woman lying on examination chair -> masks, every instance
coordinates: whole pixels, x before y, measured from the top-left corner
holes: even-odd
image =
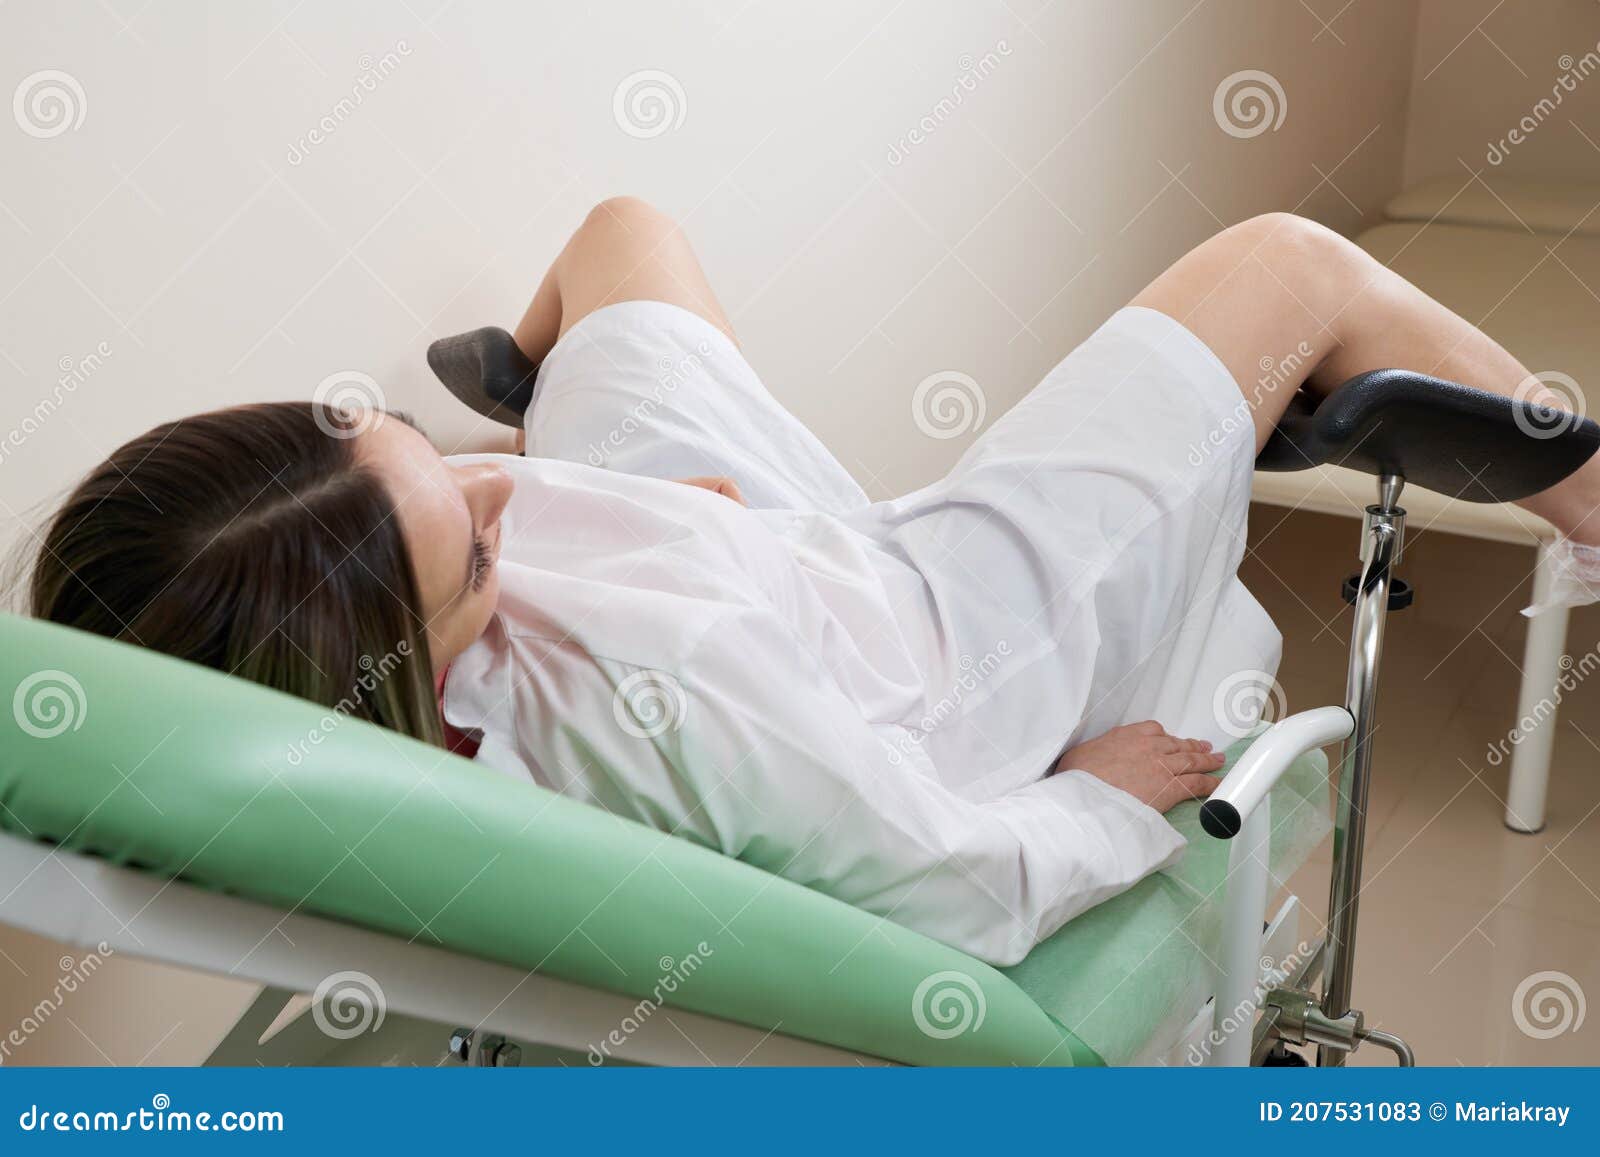
[[[1015,962],[1069,919],[1179,858],[1184,843],[1161,813],[1212,790],[1228,736],[1211,716],[1214,690],[1234,672],[1275,670],[1281,636],[1238,579],[1254,458],[1298,388],[1320,395],[1359,372],[1396,365],[1508,395],[1531,377],[1502,347],[1337,235],[1293,215],[1262,215],[1217,234],[1167,269],[984,431],[944,479],[878,503],[760,383],[680,229],[653,207],[625,197],[598,205],[557,258],[513,335],[540,372],[524,426],[526,455],[441,456],[403,417],[292,402],[235,407],[163,425],[121,447],[74,490],[47,531],[31,584],[35,615],[168,652],[330,706],[357,694],[359,716],[745,860],[1000,964]],[[1600,456],[1523,506],[1558,528],[1567,603],[1594,600],[1600,585]],[[408,657],[369,692],[364,663],[398,653]],[[1263,358],[1300,368],[1267,386],[1258,382]]]

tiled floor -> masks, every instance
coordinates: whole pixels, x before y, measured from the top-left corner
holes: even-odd
[[[1415,606],[1390,618],[1382,673],[1354,1002],[1375,1025],[1409,1039],[1421,1064],[1600,1064],[1600,1020],[1579,1022],[1588,997],[1600,998],[1600,672],[1565,696],[1559,719],[1546,828],[1535,836],[1512,833],[1502,823],[1507,767],[1490,763],[1490,746],[1505,738],[1514,721],[1524,621],[1517,611],[1528,602],[1532,550],[1423,532],[1410,539],[1400,572],[1418,588]],[[1358,523],[1349,519],[1259,507],[1252,509],[1252,553],[1241,573],[1286,636],[1281,677],[1289,712],[1343,700],[1350,613],[1337,593],[1343,575],[1354,570]],[[1326,842],[1290,883],[1319,921],[1325,913],[1330,849]],[[1576,661],[1600,644],[1600,607],[1574,612],[1566,648]],[[1392,1064],[1390,1053],[1366,1047],[1351,1063]]]

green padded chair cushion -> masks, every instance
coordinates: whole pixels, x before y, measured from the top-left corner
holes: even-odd
[[[1182,998],[1191,1014],[1210,977],[1200,946],[1213,942],[1225,847],[1200,835],[1181,866],[1080,917],[1005,975],[972,957],[789,881],[373,726],[338,717],[309,703],[169,657],[47,623],[0,615],[0,692],[12,698],[12,717],[0,721],[0,827],[167,877],[341,920],[641,998],[658,988],[661,959],[699,952],[703,964],[669,997],[669,1004],[902,1062],[930,1064],[1091,1064],[1130,1057],[1170,1016],[1169,998]],[[983,1015],[968,1031],[946,1033],[944,1019],[963,998]],[[1274,797],[1275,815],[1294,814],[1314,794],[1285,784]],[[1191,807],[1174,819],[1187,833],[1199,833]],[[1314,823],[1283,847],[1304,845]],[[1300,784],[1320,778],[1310,759]]]

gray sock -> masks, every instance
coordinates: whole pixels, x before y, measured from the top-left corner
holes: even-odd
[[[538,367],[521,350],[507,331],[496,327],[486,327],[468,333],[437,340],[427,348],[427,361],[432,370],[449,391],[479,414],[513,428],[522,428],[524,415],[533,397]]]

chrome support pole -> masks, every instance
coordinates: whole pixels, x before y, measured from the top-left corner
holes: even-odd
[[[1385,474],[1378,483],[1379,504],[1366,508],[1361,556],[1363,569],[1356,599],[1345,704],[1354,719],[1354,727],[1341,750],[1326,947],[1326,967],[1320,1010],[1330,1019],[1337,1020],[1350,1013],[1355,943],[1376,711],[1377,680],[1394,565],[1398,562],[1403,543],[1405,511],[1397,505],[1404,479]],[[1318,1065],[1328,1067],[1343,1066],[1346,1050],[1324,1046],[1318,1048]]]

